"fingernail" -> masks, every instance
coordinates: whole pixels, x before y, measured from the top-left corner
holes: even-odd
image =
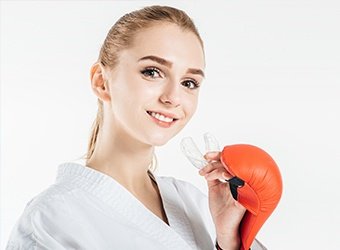
[[[207,151],[209,152],[206,152],[204,156],[207,157],[209,157],[211,155],[211,151]]]

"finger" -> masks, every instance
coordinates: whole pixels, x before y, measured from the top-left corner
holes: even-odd
[[[205,176],[205,179],[208,181],[217,180],[215,179],[227,180],[231,178],[231,174],[230,176],[224,168],[218,168],[214,170],[209,173],[208,172]]]
[[[200,170],[199,173],[200,175],[204,175],[208,173],[217,168],[223,167],[223,165],[219,162],[212,162],[210,163]]]
[[[234,176],[229,173],[224,167],[219,167],[221,168],[216,168],[211,170],[210,172],[200,173],[203,176],[207,179],[211,180],[211,178],[219,179],[221,181],[225,180],[226,181],[227,181],[234,177]],[[211,177],[208,177],[209,176]]]
[[[205,159],[209,161],[213,161],[213,160],[217,161],[221,160],[220,159],[221,152],[217,151],[210,151],[212,152],[207,152],[204,156]]]
[[[229,180],[235,176],[231,175],[224,167],[224,170],[223,175],[225,180]]]

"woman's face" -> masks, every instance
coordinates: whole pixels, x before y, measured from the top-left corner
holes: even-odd
[[[133,46],[120,53],[118,65],[110,72],[108,81],[111,98],[110,106],[114,119],[115,126],[134,138],[145,144],[156,146],[164,144],[181,130],[191,118],[196,110],[199,91],[199,86],[202,82],[205,63],[202,47],[197,37],[191,31],[183,31],[175,24],[161,24],[142,30],[135,35]]]

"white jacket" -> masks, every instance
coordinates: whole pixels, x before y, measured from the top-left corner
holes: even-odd
[[[71,249],[83,250],[136,249],[157,250],[161,249],[178,250],[210,250],[214,249],[215,237],[214,225],[209,211],[207,196],[191,184],[169,177],[154,177],[160,191],[164,207],[170,227],[148,209],[126,189],[111,177],[93,169],[77,163],[70,162],[59,165],[56,183],[32,199],[27,205],[22,215],[13,229],[6,249],[44,249],[48,250]],[[251,250],[266,249],[256,240],[253,245]]]

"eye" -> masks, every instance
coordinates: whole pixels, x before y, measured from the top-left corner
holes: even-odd
[[[147,77],[152,78],[162,77],[159,69],[153,67],[151,68],[147,68],[141,71],[142,74]]]
[[[196,89],[200,87],[200,85],[197,81],[193,80],[185,80],[187,81],[183,81],[181,84],[185,87],[189,89]]]

